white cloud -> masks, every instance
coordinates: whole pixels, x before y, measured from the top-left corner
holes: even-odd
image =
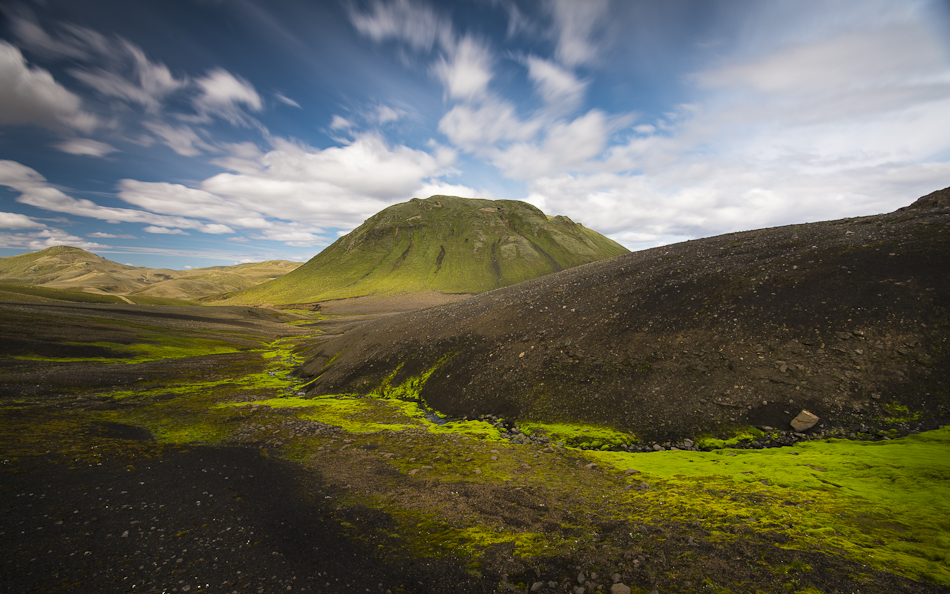
[[[128,203],[169,219],[188,222],[181,224],[154,224],[159,227],[199,230],[206,233],[229,232],[233,229],[256,230],[252,238],[283,242],[289,245],[303,247],[326,245],[323,227],[353,228],[369,216],[391,204],[432,193],[477,194],[471,187],[444,184],[437,178],[453,173],[454,151],[434,144],[432,153],[401,146],[390,147],[378,136],[365,133],[348,145],[321,150],[275,138],[271,152],[261,153],[251,144],[230,145],[231,157],[239,163],[234,173],[222,173],[205,180],[196,189],[177,184],[121,180],[119,197]],[[210,224],[200,224],[191,218],[214,221]]]
[[[109,38],[87,27],[70,23],[59,23],[57,38],[52,38],[31,16],[22,14],[11,19],[13,29],[21,45],[43,56],[53,58],[65,58],[83,61],[93,60],[97,56],[109,57],[116,52],[116,43],[123,40],[117,37]]]
[[[106,143],[84,138],[73,138],[55,144],[54,147],[68,154],[98,157],[102,157],[118,150],[114,147]]]
[[[486,92],[492,77],[492,57],[490,52],[484,44],[469,36],[465,36],[448,51],[448,55],[439,59],[433,66],[433,71],[437,78],[442,82],[449,97],[459,99],[468,99],[480,96]]]
[[[139,47],[121,38],[112,43],[109,55],[108,68],[96,67],[80,67],[69,70],[72,75],[106,97],[113,97],[142,105],[148,112],[156,112],[167,96],[184,87],[188,81],[183,78],[176,78],[164,64],[151,62]]]
[[[574,0],[552,0],[549,5],[553,17],[556,35],[558,39],[556,54],[559,60],[568,67],[592,63],[597,56],[598,48],[595,41],[608,15],[609,0],[585,0],[581,2]]]
[[[438,40],[445,46],[451,37],[451,27],[447,20],[436,14],[429,6],[409,0],[394,0],[390,2],[376,0],[371,3],[368,11],[361,11],[356,8],[355,3],[351,4],[350,19],[355,28],[362,34],[378,42],[394,39],[408,43],[415,51],[430,50]]]
[[[281,93],[277,92],[274,95],[277,100],[287,105],[298,108],[298,109],[302,109],[299,103]]]
[[[738,230],[891,211],[948,184],[950,140],[950,61],[945,49],[920,22],[878,22],[872,27],[854,27],[853,19],[841,18],[839,24],[780,44],[743,45],[742,58],[725,60],[684,79],[695,86],[694,103],[676,106],[665,115],[626,130],[630,117],[612,118],[596,111],[570,122],[543,119],[536,136],[512,143],[490,133],[492,118],[476,118],[473,107],[456,107],[445,116],[439,128],[458,146],[487,155],[505,176],[528,181],[529,201],[553,214],[565,214],[635,249]]]
[[[457,105],[442,117],[439,123],[439,131],[446,135],[453,144],[472,152],[485,152],[498,143],[504,143],[512,141],[524,141],[530,139],[541,129],[542,123],[538,120],[521,121],[512,104],[498,100],[489,100],[477,106]]]
[[[138,210],[101,206],[89,200],[73,198],[48,184],[44,177],[34,170],[14,161],[0,160],[0,185],[7,186],[21,193],[15,201],[45,210],[104,220],[115,223],[124,222],[146,224],[159,227],[192,229],[213,234],[226,232],[220,224],[214,223],[210,224],[195,220],[186,216],[166,216]]]
[[[237,197],[225,198],[200,189],[191,188],[178,184],[159,182],[141,182],[133,180],[121,180],[119,196],[126,202],[152,211],[170,215],[186,215],[220,222],[198,226],[199,231],[212,234],[235,233],[234,228],[258,230],[257,238],[284,242],[296,246],[321,245],[323,240],[318,235],[323,230],[313,224],[275,220],[272,215],[277,209],[263,201],[248,200]],[[290,218],[285,214],[279,216]]]
[[[436,195],[459,196],[459,197],[472,198],[495,199],[495,196],[490,192],[477,190],[468,186],[435,181],[426,181],[413,193],[414,197],[427,198]]]
[[[38,232],[24,233],[6,233],[0,232],[0,248],[26,249],[35,251],[55,246],[64,245],[90,250],[106,248],[110,246],[88,241],[76,236],[71,235],[59,229],[48,228]]]
[[[176,78],[164,64],[153,62],[147,58],[141,48],[121,37],[108,38],[89,28],[73,24],[60,25],[57,38],[53,38],[35,22],[22,18],[14,18],[13,28],[21,44],[42,55],[54,58],[67,58],[74,62],[87,63],[72,67],[68,72],[103,96],[138,104],[151,113],[157,112],[166,97],[188,85],[188,78]],[[87,65],[96,62],[94,66]]]
[[[135,236],[127,235],[118,235],[110,233],[102,232],[92,232],[85,236],[100,239],[112,239],[116,238],[131,239],[135,239]]]
[[[155,234],[180,235],[190,235],[182,229],[174,228],[169,228],[157,226],[147,226],[143,228],[144,232]]]
[[[0,124],[34,124],[52,129],[72,128],[85,132],[90,132],[99,125],[96,117],[82,110],[80,98],[56,82],[48,71],[40,68],[30,68],[18,49],[0,39]]]
[[[330,124],[330,128],[334,130],[345,130],[349,129],[353,127],[353,123],[349,120],[339,115],[334,115],[332,119]]]
[[[234,124],[246,123],[248,117],[243,109],[248,109],[258,112],[262,110],[262,101],[254,88],[249,82],[222,69],[217,68],[210,71],[205,77],[199,78],[195,82],[200,89],[200,93],[193,101],[196,108],[200,113],[218,116]]]
[[[548,127],[546,137],[540,144],[530,143],[517,143],[495,154],[492,158],[495,165],[508,177],[520,179],[528,179],[583,167],[591,160],[601,155],[606,145],[611,127],[604,113],[598,110],[592,110],[586,114],[570,122],[556,122]]]
[[[378,105],[376,112],[376,120],[380,125],[399,120],[406,113],[402,111],[394,109],[386,105]]]
[[[528,71],[529,79],[533,82],[542,98],[546,103],[556,106],[564,111],[570,111],[580,103],[583,98],[587,83],[578,79],[574,74],[555,63],[536,56],[529,56],[523,59]]]
[[[42,228],[46,226],[24,215],[16,213],[0,212],[0,228],[7,229],[19,229]]]
[[[228,155],[211,160],[211,163],[232,171],[239,173],[255,173],[261,170],[261,160],[264,154],[255,143],[248,142],[240,143],[219,143],[218,148],[225,151]]]
[[[216,149],[206,142],[189,126],[181,126],[175,127],[158,121],[148,121],[143,123],[146,128],[162,139],[163,143],[177,153],[184,156],[197,156],[204,151],[211,152]]]
[[[409,196],[422,180],[438,174],[446,166],[428,153],[403,146],[390,148],[376,135],[367,134],[357,137],[350,145],[319,150],[285,141],[276,141],[274,150],[263,156],[266,169],[257,175],[220,174],[206,180],[201,185],[202,189],[220,196],[244,201],[268,216],[286,219],[291,212],[294,219],[312,222],[321,221],[324,216],[329,217],[332,227],[340,214],[359,213],[371,214],[379,209],[370,206]]]

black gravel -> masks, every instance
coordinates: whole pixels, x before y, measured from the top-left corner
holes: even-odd
[[[0,465],[0,592],[224,592],[435,592],[464,585],[464,591],[485,591],[488,587],[451,566],[382,562],[372,555],[373,544],[344,535],[339,520],[332,515],[335,494],[321,488],[313,475],[306,475],[288,463],[263,456],[257,449],[193,447],[185,449],[165,449],[161,455],[107,460],[101,464],[73,467],[36,458]]]

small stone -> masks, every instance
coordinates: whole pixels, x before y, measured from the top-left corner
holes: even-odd
[[[611,586],[610,590],[610,594],[631,594],[631,589],[623,583],[616,583]]]
[[[130,531],[126,530],[121,534],[121,538],[126,538],[129,536],[129,532]]]
[[[652,446],[654,451],[660,451],[664,450],[664,447],[658,444],[655,444]]]
[[[640,471],[639,470],[630,468],[631,469],[626,469],[624,472],[625,475],[628,475],[640,473]]]
[[[530,591],[535,592],[541,589],[544,585],[544,583],[540,581],[539,581],[537,582],[536,582],[531,586]]]
[[[611,578],[614,583],[620,583],[622,579],[622,576],[618,573],[614,573]]]
[[[482,473],[481,469],[476,469],[472,472],[474,472],[474,474],[480,474]]]
[[[872,399],[878,400],[881,398],[881,394],[879,393],[872,393],[871,396]]]
[[[580,572],[577,577],[577,580],[579,584],[583,584],[586,582],[586,578],[584,572]]]
[[[811,413],[806,410],[802,410],[791,422],[791,426],[795,431],[800,432],[807,430],[817,424],[819,417]]]
[[[688,448],[690,448],[694,446],[694,442],[692,440],[688,439],[684,439],[683,444]]]
[[[586,464],[585,467],[587,469],[593,469],[598,467],[599,466],[595,463],[588,463],[590,464]]]

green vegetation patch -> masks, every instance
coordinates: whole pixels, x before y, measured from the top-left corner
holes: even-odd
[[[569,447],[576,447],[588,449],[605,449],[638,442],[637,436],[607,427],[581,424],[554,423],[526,422],[520,424],[522,431],[528,435],[537,434],[543,434],[547,436],[554,442],[560,442]]]
[[[470,572],[480,576],[480,560],[486,548],[501,544],[513,544],[513,555],[518,558],[533,557],[556,553],[562,544],[558,539],[553,539],[548,535],[535,532],[519,532],[499,526],[492,526],[470,521],[467,525],[461,526],[443,521],[430,514],[412,510],[390,510],[389,515],[396,522],[397,530],[388,535],[395,541],[389,544],[402,553],[407,552],[418,558],[443,558],[450,557],[461,558]]]
[[[725,537],[729,531],[722,528],[739,524],[758,530],[782,533],[789,537],[789,548],[831,550],[877,568],[942,584],[950,584],[950,427],[890,441],[864,442],[837,440],[801,443],[794,447],[759,450],[719,450],[712,452],[661,452],[641,455],[598,451],[587,455],[621,470],[640,469],[635,479],[656,486],[641,496],[653,501],[652,513],[673,521],[700,521]]]
[[[735,445],[743,441],[753,440],[765,435],[764,431],[751,427],[736,427],[738,428],[726,429],[721,430],[718,437],[705,435],[696,440],[696,445],[705,448],[724,448],[728,446]]]
[[[75,346],[94,346],[107,348],[124,356],[122,362],[133,364],[150,361],[240,352],[233,344],[225,341],[205,338],[164,334],[139,334],[137,338],[143,341],[130,344],[123,344],[108,342],[99,342],[85,343],[73,342],[65,343]]]
[[[360,434],[384,431],[399,431],[424,429],[432,434],[456,435],[485,440],[501,440],[500,431],[489,423],[482,421],[451,421],[443,423],[434,422],[426,417],[427,412],[417,402],[388,398],[375,398],[358,395],[343,394],[314,397],[286,397],[248,402],[238,402],[222,403],[221,407],[265,406],[277,409],[288,408],[307,409],[298,417],[339,427],[350,433]]]

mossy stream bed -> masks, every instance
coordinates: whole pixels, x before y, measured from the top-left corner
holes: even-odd
[[[371,548],[380,560],[422,564],[434,560],[455,565],[489,591],[566,591],[608,592],[615,578],[638,592],[729,592],[950,591],[950,427],[880,442],[824,440],[765,450],[662,451],[650,454],[580,449],[594,443],[624,443],[636,438],[605,427],[518,422],[524,433],[548,436],[539,442],[515,443],[494,423],[484,420],[434,420],[416,396],[425,376],[363,394],[304,395],[304,386],[292,375],[314,338],[299,330],[296,335],[258,340],[254,349],[221,336],[201,336],[192,355],[219,363],[198,373],[192,365],[130,384],[79,388],[42,401],[7,398],[0,409],[0,478],[39,456],[80,469],[110,460],[153,460],[180,446],[239,446],[290,462],[313,477],[341,532]],[[175,352],[157,353],[187,360],[188,341],[150,336],[153,343],[175,344]],[[128,357],[141,357],[142,349],[127,347]],[[138,439],[133,432],[146,432],[154,441]]]

